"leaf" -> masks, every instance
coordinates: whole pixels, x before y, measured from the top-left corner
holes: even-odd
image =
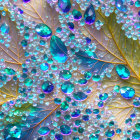
[[[124,128],[125,126],[125,120],[130,117],[130,114],[134,113],[134,105],[132,104],[132,100],[130,101],[128,101],[120,97],[120,95],[118,95],[118,96],[114,98],[111,102],[107,103],[108,109],[106,110],[111,110],[111,112],[115,117],[116,121],[118,122],[118,126],[121,128]]]
[[[65,45],[61,40],[60,38],[54,35],[53,35],[50,41],[50,51],[53,57],[57,62],[58,60],[58,63],[65,63],[68,57],[67,51],[67,47]]]
[[[113,63],[116,64],[120,63],[121,64],[126,64],[129,68],[131,71],[131,75],[135,75],[138,80],[140,80],[140,66],[138,65],[140,61],[140,45],[138,41],[139,40],[136,40],[130,39],[125,36],[125,32],[121,29],[121,25],[116,22],[116,17],[114,13],[112,13],[109,17],[105,17],[101,11],[99,9],[96,13],[97,19],[104,23],[104,25],[102,26],[100,31],[98,31],[94,28],[93,30],[90,25],[85,25],[83,29],[82,29],[84,34],[87,36],[91,37],[96,44],[97,48],[96,52],[97,57],[103,61],[108,61]]]
[[[81,64],[84,68],[89,69],[87,70],[95,73],[99,75],[103,72],[104,72],[106,68],[107,68],[112,64],[104,62],[98,59],[95,53],[93,53],[89,51],[83,52],[84,51],[80,51],[75,54],[80,61],[81,59]]]
[[[36,110],[31,113],[30,114],[27,118],[26,120],[26,124],[29,124],[30,125],[29,129],[27,126],[24,126],[22,132],[21,139],[29,139],[29,137],[33,139],[35,137],[33,136],[39,137],[38,131],[40,127],[42,127],[46,126],[46,123],[51,123],[52,119],[51,121],[51,118],[53,114],[59,107],[59,106],[59,105],[52,108],[47,109],[43,107],[37,107],[37,110]]]
[[[5,84],[7,85],[4,85],[4,86],[0,88],[0,105],[1,105],[6,102],[17,99],[17,98],[19,94],[18,90],[19,86],[19,84],[18,80],[16,81],[10,80],[10,81]]]
[[[9,26],[9,31],[6,33],[4,33],[4,32],[0,34],[0,41],[1,39],[0,46],[0,59],[3,59],[5,63],[5,67],[11,68],[15,70],[15,71],[19,71],[21,67],[22,63],[24,60],[24,53],[23,46],[22,48],[20,41],[21,43],[21,36],[19,35],[19,31],[16,26],[17,26],[15,22],[11,21],[10,16],[11,16],[9,12],[7,10],[6,12],[6,16],[2,16],[1,22],[0,24],[0,28],[2,25],[6,25]]]
[[[54,7],[52,7],[46,2],[48,1],[42,0],[31,0],[30,2],[26,3],[22,2],[24,1],[18,0],[16,4],[17,4],[17,6],[21,8],[24,12],[23,14],[25,15],[25,19],[28,19],[30,21],[35,21],[37,23],[43,23],[48,25],[46,26],[49,26],[52,30],[56,28],[56,27],[59,23],[57,13],[54,9]]]
[[[129,86],[135,89],[135,97],[140,97],[140,69],[139,65],[140,59],[140,45],[138,41],[139,40],[134,40],[130,39],[125,36],[125,33],[121,28],[122,25],[117,24],[116,19],[116,17],[114,13],[109,16],[110,17],[105,17],[103,13],[99,10],[96,13],[97,20],[99,20],[105,24],[102,26],[100,31],[98,31],[94,28],[90,28],[92,27],[86,24],[82,30],[83,30],[83,34],[88,37],[92,38],[93,42],[96,44],[97,48],[95,52],[99,60],[105,61],[115,64],[125,64],[130,71],[131,74],[129,79],[128,80],[124,80],[119,77],[114,69],[109,77],[105,77],[103,81],[102,80],[102,85],[94,92],[90,95],[90,97],[97,94],[98,92],[103,93],[110,93],[114,91],[114,87],[117,85],[121,87],[124,86]],[[132,106],[132,100],[128,100],[128,101],[121,96],[120,97],[120,93],[117,94],[119,95],[112,100],[106,105],[109,105],[109,109],[114,116],[118,123],[119,127],[123,128],[125,120],[133,111],[134,113],[134,106]],[[92,102],[91,97],[88,101]]]

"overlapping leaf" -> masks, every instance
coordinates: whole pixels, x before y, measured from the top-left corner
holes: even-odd
[[[17,99],[17,98],[19,94],[18,90],[19,86],[19,84],[18,80],[16,81],[10,80],[12,81],[7,82],[5,86],[4,84],[4,86],[0,88],[0,105],[1,105],[6,102]]]
[[[101,11],[99,10],[97,11],[96,12],[97,20],[99,20],[104,23],[100,31],[95,30],[97,29],[92,29],[91,27],[87,25],[82,29],[84,34],[87,36],[91,37],[96,44],[97,46],[96,54],[98,58],[106,62],[108,62],[116,64],[125,64],[130,68],[131,72],[131,74],[136,76],[138,80],[139,78],[140,80],[140,68],[138,64],[139,64],[140,60],[140,45],[138,41],[139,40],[136,40],[130,39],[125,36],[125,32],[121,29],[121,25],[119,25],[116,21],[116,17],[114,13],[109,16],[110,17],[105,17]]]
[[[31,0],[30,2],[26,3],[25,4],[22,0],[18,0],[17,5],[19,7],[23,10],[23,13],[29,21],[35,21],[37,23],[43,23],[48,25],[46,26],[48,26],[53,30],[55,30],[57,26],[59,23],[58,19],[58,15],[56,11],[55,12],[54,7],[52,7],[44,0],[39,0],[41,1],[35,0]]]
[[[10,17],[10,13],[8,12],[6,12],[6,16],[2,18],[0,22],[0,26],[3,24],[7,24],[8,27],[9,25],[9,32],[2,36],[1,34],[0,39],[1,39],[0,48],[0,57],[1,61],[3,59],[5,63],[6,67],[8,67],[14,69],[16,71],[20,70],[22,63],[24,60],[24,51],[22,46],[21,45],[21,38],[18,32],[18,30],[16,26],[16,23],[12,21],[11,21]],[[7,40],[10,40],[10,42],[6,42],[6,41],[5,37],[7,36],[8,37]],[[8,46],[5,45],[8,44]]]

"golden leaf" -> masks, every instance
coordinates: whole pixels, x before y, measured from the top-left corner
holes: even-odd
[[[138,40],[136,40],[130,39],[125,36],[125,32],[121,29],[121,25],[116,22],[116,17],[114,13],[109,16],[110,17],[105,17],[99,9],[96,13],[97,19],[104,23],[104,25],[102,26],[100,31],[98,31],[94,28],[93,30],[90,25],[85,25],[82,30],[83,30],[84,35],[87,36],[91,37],[94,43],[96,44],[97,48],[96,52],[97,57],[105,62],[116,64],[126,64],[129,68],[131,72],[131,75],[140,80],[140,68],[139,64],[140,60],[140,45]],[[102,53],[102,57],[101,55]]]
[[[17,2],[17,6],[19,6],[24,12],[24,14],[28,20],[37,22],[38,23],[43,23],[48,25],[46,26],[48,26],[54,31],[58,24],[59,24],[58,15],[55,9],[48,4],[45,0],[31,0],[31,1],[27,3],[22,3],[24,2],[20,0]]]
[[[16,81],[10,80],[12,81],[7,82],[5,86],[4,84],[4,86],[0,88],[0,105],[1,105],[6,102],[9,101],[17,99],[17,98],[19,94],[18,90],[19,86],[19,81],[18,80]]]
[[[6,67],[8,67],[14,69],[15,71],[19,70],[21,66],[23,61],[24,61],[24,51],[22,46],[21,45],[21,36],[20,38],[18,30],[16,26],[17,26],[15,22],[11,21],[10,16],[10,14],[7,10],[6,14],[7,15],[0,20],[2,20],[0,26],[5,23],[6,24],[9,26],[9,33],[5,33],[5,34],[3,37],[1,34],[1,39],[4,40],[4,43],[0,43],[0,59],[4,59],[4,60]],[[9,43],[9,47],[6,47],[5,44],[8,44]],[[10,39],[10,42],[5,42],[9,39]],[[8,37],[6,40],[5,37],[8,36]]]

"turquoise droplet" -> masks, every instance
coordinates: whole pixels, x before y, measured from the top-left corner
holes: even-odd
[[[61,125],[60,128],[60,132],[61,130],[62,135],[70,135],[71,134],[71,130],[69,126],[67,125]]]
[[[9,25],[8,25],[5,23],[3,23],[0,27],[1,32],[4,33],[9,33],[9,29],[10,29]]]
[[[39,135],[44,136],[49,134],[50,130],[48,127],[41,127],[41,129],[40,127],[38,131]]]
[[[50,50],[51,54],[55,60],[59,63],[65,63],[68,57],[67,54],[67,48],[63,42],[62,42],[60,38],[54,35],[53,35],[50,41]]]
[[[6,68],[5,71],[7,75],[15,75],[15,71],[14,70],[10,68]]]
[[[82,18],[82,16],[81,12],[76,10],[75,8],[72,12],[72,16],[73,15],[75,20],[78,20]]]
[[[86,10],[84,14],[84,18],[87,25],[88,23],[90,25],[94,23],[96,16],[94,8],[92,4],[90,4]]]
[[[132,133],[132,138],[135,140],[139,140],[140,138],[140,133],[137,131],[136,131]]]
[[[137,0],[135,3],[136,8],[137,7],[140,7],[140,0]]]
[[[58,0],[58,7],[65,13],[69,12],[71,8],[71,1],[69,0]]]
[[[43,92],[49,94],[47,93],[51,93],[53,91],[54,87],[54,86],[50,81],[47,81],[43,82],[43,83],[41,87]]]
[[[78,79],[78,84],[82,85],[86,85],[87,84],[87,80],[85,79],[80,79],[79,81]]]
[[[120,78],[125,79],[129,79],[130,75],[130,72],[125,65],[120,64],[116,66],[116,71]]]
[[[67,81],[65,82],[61,85],[61,88],[62,92],[66,93],[67,94],[71,94],[74,90],[74,84],[70,83],[72,82]]]
[[[124,2],[126,1],[124,0],[115,0],[115,5],[117,9],[123,12],[126,12],[127,10],[127,6],[123,4],[126,4]]]
[[[47,71],[49,67],[50,66],[46,63],[42,63],[40,66],[40,69],[43,71]]]
[[[61,109],[61,110],[65,111],[69,108],[69,104],[65,101],[63,102],[62,102],[60,107]]]
[[[114,130],[110,130],[108,129],[105,133],[106,136],[109,137],[109,138],[114,136],[115,132]]]
[[[130,99],[134,97],[135,93],[135,90],[132,88],[127,86],[123,86],[125,87],[120,88],[120,93],[122,97],[126,99]]]
[[[64,80],[69,80],[72,76],[71,72],[68,70],[62,70],[64,71],[60,71],[60,78],[62,78]]]
[[[100,75],[93,75],[92,80],[96,82],[98,82],[100,79]]]
[[[42,37],[50,37],[52,35],[52,31],[46,24],[40,23],[36,25],[35,29],[38,35],[40,35]]]
[[[26,80],[25,78],[24,84],[27,86],[31,86],[33,84],[33,80],[28,78]]]
[[[82,92],[75,92],[77,93],[73,93],[73,98],[77,101],[84,101],[88,96]]]
[[[140,131],[140,123],[136,123],[138,124],[135,124],[135,128],[139,131]]]

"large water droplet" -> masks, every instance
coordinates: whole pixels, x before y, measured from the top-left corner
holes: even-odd
[[[43,81],[42,88],[42,89],[44,93],[48,93],[52,92],[54,88],[53,84],[49,81],[45,81],[44,83]]]
[[[62,70],[64,71],[60,71],[60,78],[62,78],[64,80],[69,80],[72,76],[71,72],[68,70]]]
[[[87,97],[87,95],[82,92],[77,92],[73,94],[74,99],[77,101],[84,101]]]
[[[65,13],[69,12],[71,8],[71,4],[70,0],[58,0],[58,5],[61,10]]]
[[[106,136],[109,137],[109,138],[114,136],[115,132],[114,130],[107,130],[105,133]]]
[[[74,90],[74,84],[70,83],[72,82],[67,81],[63,83],[61,87],[62,92],[66,93],[67,94],[71,94]]]
[[[130,75],[130,72],[125,65],[120,64],[116,66],[116,71],[120,78],[125,79],[129,79]]]
[[[84,14],[84,17],[86,24],[90,24],[90,25],[94,23],[96,16],[94,8],[92,4],[90,4],[86,10]]]
[[[15,71],[14,70],[10,68],[6,68],[5,71],[7,74],[8,75],[15,75]]]
[[[135,94],[135,90],[132,88],[127,86],[123,86],[125,87],[120,88],[120,93],[123,98],[127,99],[131,99]]]
[[[67,49],[63,42],[62,42],[60,38],[54,35],[53,35],[50,41],[50,50],[51,54],[56,61],[58,61],[58,63],[65,63],[68,57],[67,56]]]
[[[67,125],[61,125],[60,128],[60,132],[61,130],[62,135],[70,135],[71,134],[71,130],[69,126]]]
[[[9,29],[10,29],[9,25],[8,25],[5,23],[3,23],[0,27],[1,32],[4,33],[9,33]]]
[[[46,24],[40,23],[36,25],[35,29],[38,35],[40,35],[42,37],[50,37],[52,35],[52,31]]]
[[[115,0],[115,4],[117,9],[123,12],[126,12],[127,10],[127,6],[125,4],[124,6],[125,0]]]
[[[38,131],[39,135],[44,136],[49,134],[50,130],[48,127],[41,127]]]

